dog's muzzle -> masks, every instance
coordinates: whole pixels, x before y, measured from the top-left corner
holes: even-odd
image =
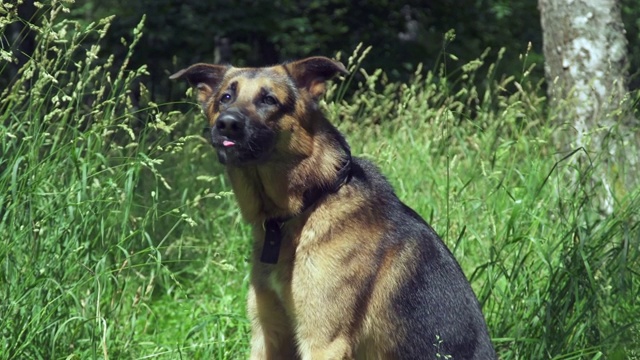
[[[218,158],[222,164],[237,165],[258,161],[267,157],[275,141],[275,132],[262,122],[257,120],[253,120],[239,111],[233,110],[228,110],[221,113],[216,120],[211,129],[211,141],[217,152]]]
[[[245,117],[241,114],[237,112],[223,112],[218,118],[215,123],[214,131],[216,131],[219,135],[227,138],[232,141],[241,139],[243,136],[247,121]]]

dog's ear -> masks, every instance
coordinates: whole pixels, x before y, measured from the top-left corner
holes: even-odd
[[[215,90],[221,82],[225,73],[229,67],[227,66],[198,63],[177,72],[169,77],[171,80],[182,78],[184,77],[192,87],[195,87],[198,91],[198,100],[204,109],[207,100],[215,91]]]
[[[348,72],[342,63],[325,57],[312,57],[285,64],[285,67],[293,79],[297,87],[302,89],[306,89],[314,99],[318,99],[324,92],[326,88],[326,81],[338,74],[348,75]]]

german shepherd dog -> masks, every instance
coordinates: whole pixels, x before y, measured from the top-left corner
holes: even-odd
[[[459,265],[437,234],[418,214],[401,202],[379,170],[368,161],[353,157],[343,136],[324,116],[318,104],[327,81],[338,74],[348,74],[342,63],[323,57],[312,57],[266,68],[239,68],[219,65],[195,64],[172,75],[171,79],[184,78],[199,91],[197,96],[210,124],[210,139],[219,160],[225,167],[244,219],[253,226],[253,263],[248,301],[248,313],[252,324],[251,359],[496,359],[479,304]]]

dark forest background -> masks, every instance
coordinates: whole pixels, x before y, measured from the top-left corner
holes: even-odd
[[[418,63],[422,63],[425,69],[432,69],[442,61],[444,33],[454,29],[456,40],[447,44],[446,52],[455,55],[458,61],[445,57],[452,69],[480,56],[488,49],[488,63],[495,61],[500,48],[507,49],[499,65],[503,74],[521,74],[523,65],[519,57],[532,44],[527,59],[537,64],[542,65],[542,36],[537,1],[478,0],[405,1],[365,0],[354,1],[334,0],[279,1],[265,0],[221,0],[213,1],[191,0],[100,0],[77,3],[66,16],[88,24],[109,15],[116,15],[102,47],[105,53],[115,54],[117,60],[124,60],[132,29],[146,16],[142,39],[129,64],[132,69],[147,64],[148,75],[142,78],[154,101],[166,101],[181,94],[167,78],[172,72],[196,62],[230,63],[236,66],[253,66],[268,65],[311,55],[333,56],[339,51],[346,57],[359,43],[374,47],[362,66],[366,69],[382,68],[392,80],[404,80],[413,72]],[[640,0],[623,0],[622,6],[630,57],[630,91],[639,88],[638,70],[640,63]],[[26,24],[14,23],[2,44],[20,44],[23,63],[33,50],[34,40]],[[47,9],[37,7],[33,0],[27,0],[20,5],[21,18],[37,22]],[[15,72],[2,72],[0,86],[6,87]],[[536,66],[532,77],[542,79],[544,75],[542,66]],[[17,71],[21,64],[11,66]]]

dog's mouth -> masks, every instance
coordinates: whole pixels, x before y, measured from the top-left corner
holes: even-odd
[[[219,162],[225,165],[244,165],[263,161],[267,159],[271,152],[275,142],[276,132],[263,123],[253,120],[242,114],[236,112],[230,113],[221,113],[211,129],[210,139],[217,153]]]

